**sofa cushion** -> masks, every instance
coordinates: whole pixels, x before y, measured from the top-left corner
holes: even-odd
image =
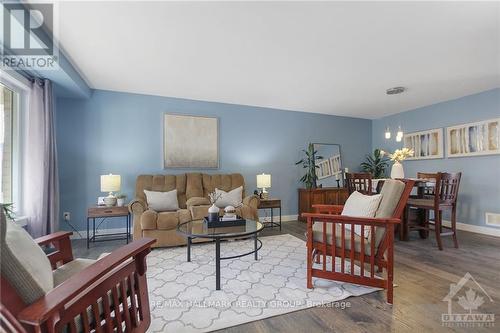
[[[96,260],[88,259],[77,258],[59,267],[53,271],[54,283],[54,288],[60,284],[81,271],[85,268],[91,265],[96,262]]]
[[[215,188],[221,189],[227,192],[241,186],[243,187],[242,196],[246,195],[245,194],[245,190],[244,179],[242,175],[238,173],[232,174],[202,174],[203,196],[207,198],[209,193],[215,191]]]
[[[177,212],[162,212],[158,214],[157,225],[157,229],[162,230],[168,230],[175,229],[179,223],[178,214]]]
[[[170,191],[176,189],[177,191],[178,202],[180,208],[186,208],[186,174],[179,174],[175,175],[141,175],[137,177],[135,193],[136,198],[146,202],[146,196],[144,190],[164,192]]]
[[[157,229],[157,223],[158,213],[152,210],[148,210],[143,213],[142,214],[140,219],[141,229],[144,230],[153,230]]]
[[[161,192],[145,190],[143,191],[146,195],[149,208],[158,212],[171,211],[175,211],[179,209],[177,194],[177,190],[175,188],[174,190],[165,192]]]
[[[357,191],[355,191],[350,195],[345,204],[341,215],[355,217],[374,217],[376,213],[382,198],[380,194],[376,195],[364,195]],[[354,230],[355,234],[361,235],[361,225],[355,225]],[[365,228],[363,237],[367,238],[370,232],[370,228]],[[347,224],[344,227],[350,231],[351,225]]]
[[[224,208],[228,206],[238,207],[241,206],[243,198],[242,197],[243,186],[240,186],[228,192],[225,191],[217,188],[215,188],[216,196],[218,198],[216,202],[215,203],[216,206],[220,208]]]
[[[1,212],[0,232],[1,258],[0,263],[2,276],[14,287],[21,298],[28,304],[32,303],[54,288],[54,282],[51,265],[45,253],[24,229],[13,223],[6,220],[5,215]]]
[[[208,216],[208,208],[211,206],[209,205],[199,205],[195,206],[190,206],[189,209],[193,220],[201,220],[205,217]]]

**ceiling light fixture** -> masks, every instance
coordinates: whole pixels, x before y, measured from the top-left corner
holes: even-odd
[[[397,86],[399,87],[395,87],[387,89],[386,92],[387,95],[398,95],[406,91],[406,88],[401,86]],[[397,142],[401,142],[404,134],[401,128],[401,126],[399,126],[396,135],[396,140]],[[389,127],[386,128],[385,136],[386,140],[391,138],[391,134],[389,130]],[[398,97],[398,101],[399,103],[399,99]]]

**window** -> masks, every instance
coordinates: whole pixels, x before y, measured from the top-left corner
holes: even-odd
[[[18,140],[19,130],[18,122],[19,98],[19,94],[5,85],[0,84],[0,172],[0,201],[3,203],[16,203],[19,197],[19,183],[17,180],[18,176],[19,158]],[[17,205],[13,208],[17,211]]]

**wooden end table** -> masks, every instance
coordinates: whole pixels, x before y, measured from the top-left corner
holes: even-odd
[[[279,199],[261,199],[259,204],[258,209],[270,209],[271,213],[271,221],[269,222],[263,222],[264,226],[274,228],[274,226],[280,227],[279,228],[280,232],[281,230],[282,217],[281,210],[281,200]],[[279,223],[275,222],[274,221],[274,209],[279,209]]]
[[[128,244],[130,237],[130,222],[131,220],[129,211],[127,206],[119,207],[96,206],[88,208],[87,217],[87,248],[89,248],[90,241],[95,242],[111,240],[126,240],[127,244]],[[95,225],[96,218],[100,218],[104,219],[115,217],[126,217],[126,233],[108,233],[100,235],[96,235],[96,223]],[[92,219],[92,231],[93,229],[92,237],[90,237],[90,222]]]

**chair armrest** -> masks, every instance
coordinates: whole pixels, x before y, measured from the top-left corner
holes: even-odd
[[[252,208],[253,209],[257,210],[260,203],[260,199],[258,196],[254,195],[249,195],[243,199],[243,204],[248,206]]]
[[[34,240],[40,246],[48,245],[49,244],[53,244],[55,251],[47,254],[47,257],[51,263],[52,269],[56,269],[58,266],[58,264],[65,264],[73,260],[73,256],[71,242],[70,237],[74,232],[65,232],[62,231],[40,237]]]
[[[41,246],[44,245],[65,239],[69,239],[73,232],[67,232],[62,231],[54,233],[48,235],[37,238],[35,240],[36,243]]]
[[[18,315],[18,319],[23,323],[35,326],[40,326],[52,316],[82,292],[111,271],[121,265],[130,258],[135,258],[138,275],[144,275],[146,271],[146,264],[145,257],[151,251],[150,247],[156,240],[149,238],[142,238],[118,249],[83,270],[78,274],[73,276],[46,294],[46,295],[24,309]]]
[[[318,222],[337,223],[346,224],[369,225],[373,225],[377,226],[391,224],[399,224],[401,221],[401,219],[393,218],[376,218],[360,217],[356,217],[340,215],[325,214],[311,213],[303,213],[302,216],[306,218],[308,223],[318,221]]]
[[[191,197],[186,201],[186,205],[188,208],[193,206],[210,205],[211,205],[210,201],[208,198],[202,197]]]
[[[136,198],[130,202],[128,206],[129,210],[130,213],[134,215],[137,214],[137,215],[141,214],[148,209],[148,207],[147,203],[140,199]]]
[[[312,205],[312,207],[315,211],[315,213],[338,214],[341,214],[343,210],[344,206],[342,205],[333,205],[315,204],[317,205]]]

